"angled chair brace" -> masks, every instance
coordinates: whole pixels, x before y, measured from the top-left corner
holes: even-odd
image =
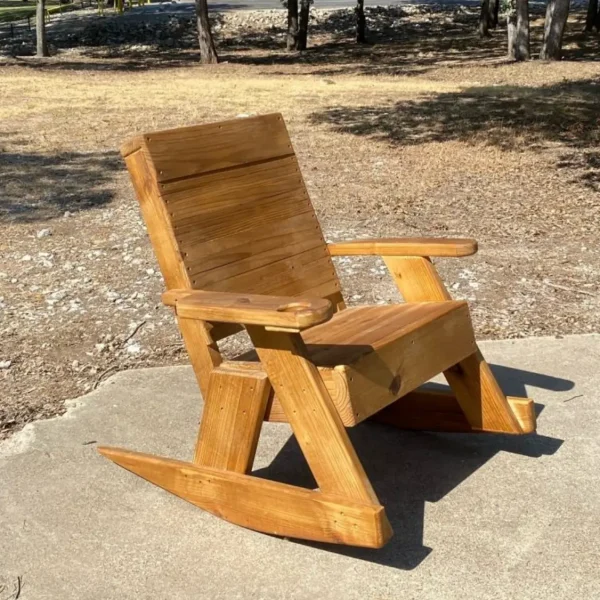
[[[536,429],[532,400],[505,396],[476,345],[467,304],[453,301],[428,257],[464,257],[478,250],[474,240],[422,238],[367,240],[326,245],[307,192],[281,115],[266,116],[146,134],[126,143],[122,150],[167,288],[162,301],[173,308],[205,402],[193,461],[183,462],[115,448],[99,447],[101,453],[121,466],[221,518],[251,529],[277,535],[367,547],[382,547],[392,535],[391,527],[345,429],[369,418],[402,428],[465,432],[530,433]],[[319,488],[310,490],[253,476],[251,471],[263,421],[288,421]],[[406,303],[397,305],[346,308],[331,257],[337,255],[382,255]],[[255,350],[232,360],[223,360],[217,341],[246,328]],[[432,377],[443,372],[453,392],[441,392],[422,387]]]

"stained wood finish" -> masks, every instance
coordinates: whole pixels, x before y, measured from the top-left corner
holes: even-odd
[[[455,394],[469,422],[475,429],[501,433],[524,433],[504,394],[486,361],[479,350],[443,373]]]
[[[216,132],[204,125],[185,131],[185,139],[194,138],[194,147],[189,149],[190,158],[177,159],[172,166],[161,163],[161,156],[173,156],[169,149],[173,146],[181,147],[180,132],[166,132],[162,135],[152,134],[150,142],[145,142],[148,154],[158,174],[161,197],[167,211],[184,265],[194,289],[269,295],[312,296],[331,298],[336,306],[342,301],[340,285],[317,219],[307,193],[284,123],[279,114],[222,123],[215,142]],[[204,156],[204,148],[214,148],[216,144],[221,148],[227,148],[232,155],[224,164],[219,153]],[[240,135],[240,128],[254,132],[254,138],[246,140],[233,150],[230,141]],[[195,160],[200,160],[195,168],[188,167]],[[274,134],[277,141],[269,142]],[[202,160],[195,158],[199,151]]]
[[[251,470],[268,399],[271,388],[266,373],[258,371],[252,372],[232,368],[230,364],[212,370],[209,381],[208,392],[205,398],[204,406],[194,460],[195,465],[205,466],[243,473]]]
[[[240,526],[274,535],[332,543],[375,548],[380,548],[388,541],[392,534],[384,509],[376,503],[353,502],[345,497],[331,495],[224,470],[196,466],[190,463],[115,448],[99,447],[100,453],[122,467],[191,503],[215,515]]]
[[[378,503],[377,498],[349,439],[339,415],[315,366],[307,357],[306,348],[299,334],[269,332],[259,326],[248,326],[248,332],[262,362],[305,457],[322,492],[341,496],[357,502]]]
[[[447,290],[436,269],[428,257],[391,257],[385,256],[384,261],[393,277],[400,292],[406,302],[438,302],[451,301],[452,297]]]
[[[478,350],[459,362],[453,367],[443,372],[453,391],[469,423],[474,429],[497,432],[516,433],[524,433],[521,426],[489,367]],[[394,277],[399,290],[407,302],[448,301],[451,297],[429,259],[416,257],[385,257],[385,261]]]
[[[224,292],[210,292],[195,290],[172,290],[163,294],[163,303],[176,307],[177,316],[187,318],[228,323],[238,323],[260,325],[297,331],[322,323],[330,319],[333,314],[333,307],[328,300],[317,298],[301,298],[228,293]]]
[[[205,324],[201,320],[186,318],[181,316],[177,316],[178,326],[195,373],[196,378],[203,397],[208,394],[209,377],[212,370],[221,364],[222,358],[217,345],[212,339],[210,334]]]
[[[305,337],[312,360],[318,365],[331,366],[345,378],[348,391],[347,401],[340,415],[347,426],[354,426],[473,352],[476,347],[467,304],[458,302],[358,308],[355,317],[360,326],[352,326],[353,314],[340,313],[340,329],[329,332],[323,327],[307,331]]]
[[[476,347],[466,303],[453,302],[430,261],[421,255],[462,256],[476,252],[474,240],[401,239],[367,240],[326,246],[281,115],[268,116],[145,134],[125,143],[122,149],[167,288],[164,301],[173,306],[205,403],[193,464],[116,449],[100,448],[100,452],[121,466],[226,520],[270,534],[380,548],[393,532],[344,428],[378,413],[378,418],[402,427],[448,428],[457,431],[487,430],[520,433],[535,429],[531,400],[506,399]],[[319,486],[317,492],[249,476],[263,418],[288,420]],[[382,254],[408,303],[398,306],[346,309],[330,254]],[[245,324],[259,356],[257,361],[224,362],[216,341],[239,330]],[[443,370],[456,396],[433,397],[412,390]]]
[[[327,367],[318,367],[319,374],[345,426],[349,426],[344,419],[344,413],[352,414],[352,411],[347,409],[348,405],[349,392],[346,378],[341,370],[332,369]],[[227,361],[222,364],[223,367],[230,367],[239,370],[255,372],[264,372],[264,366],[259,362],[256,353],[243,355],[255,360],[243,360],[237,359],[231,362]],[[287,418],[279,401],[276,396],[272,396],[267,404],[264,420],[272,422],[288,422]]]
[[[471,255],[476,253],[478,248],[476,240],[463,238],[381,238],[379,239],[363,239],[344,242],[330,243],[328,246],[330,253],[334,256],[363,255],[394,256],[416,256],[427,257],[431,256],[442,257],[462,257]]]
[[[463,302],[423,303],[349,308],[337,314],[328,322],[304,331],[302,335],[308,358],[317,368],[337,411],[346,427],[354,426],[472,353],[476,348],[467,305]],[[270,421],[287,421],[277,395],[267,409],[266,419]],[[241,358],[247,361],[253,355],[246,353]]]
[[[469,423],[456,397],[452,392],[428,389],[418,389],[406,395],[370,418],[375,421],[384,423],[404,429],[424,430],[444,432],[483,432]],[[535,431],[535,413],[533,400],[526,398],[507,397],[508,404],[520,424],[523,433],[531,433]]]
[[[265,116],[243,119],[236,119],[225,122],[180,128],[147,133],[142,136],[144,152],[155,168],[158,182],[165,182],[170,180],[230,169],[253,163],[291,155],[294,152],[281,115],[271,114]]]
[[[185,267],[181,258],[166,207],[162,201],[156,180],[154,176],[152,166],[147,163],[142,153],[137,151],[126,156],[126,163],[148,232],[149,237],[155,252],[163,277],[168,288],[184,288],[189,286],[189,280]]]

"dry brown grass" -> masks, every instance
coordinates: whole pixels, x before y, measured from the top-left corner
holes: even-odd
[[[60,412],[63,400],[90,388],[105,369],[168,363],[185,359],[168,311],[156,307],[162,285],[159,278],[145,272],[155,266],[124,171],[115,151],[121,141],[134,133],[256,113],[282,112],[289,126],[313,200],[331,240],[364,235],[468,235],[480,239],[481,254],[466,261],[441,261],[442,272],[458,297],[470,299],[480,338],[598,332],[600,268],[597,239],[600,222],[597,106],[600,62],[506,64],[501,58],[502,40],[484,42],[489,56],[448,53],[429,48],[427,56],[408,60],[392,42],[356,51],[346,41],[321,39],[330,55],[319,57],[315,51],[298,63],[276,50],[228,50],[229,63],[211,69],[195,65],[187,52],[175,56],[103,58],[100,52],[84,55],[74,52],[44,62],[8,60],[0,69],[0,155],[3,222],[0,243],[3,305],[0,328],[3,338],[0,360],[12,360],[11,368],[0,372],[0,436],[31,419]],[[377,261],[342,261],[339,268],[351,302],[383,302],[397,299],[393,286]],[[137,335],[142,350],[130,353],[121,345],[133,323],[146,322]],[[47,300],[60,289],[67,295],[53,304]],[[52,228],[52,236],[37,239],[37,231]],[[121,295],[117,305],[109,292]],[[479,43],[471,33],[470,48]]]

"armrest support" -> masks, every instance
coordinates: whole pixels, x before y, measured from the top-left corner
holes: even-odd
[[[258,295],[181,289],[166,291],[162,297],[163,304],[175,307],[177,316],[207,321],[227,323],[238,323],[248,325],[260,325],[272,330],[299,331],[324,322],[332,318],[333,312],[332,304],[327,299]]]
[[[380,239],[365,239],[327,244],[332,256],[367,255],[390,256],[453,257],[469,256],[476,253],[478,248],[476,240],[465,238],[384,238]]]

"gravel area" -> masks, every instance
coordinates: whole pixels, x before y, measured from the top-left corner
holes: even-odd
[[[56,37],[57,56],[43,61],[22,57],[0,60],[0,233],[0,438],[31,420],[63,412],[65,400],[95,388],[113,371],[148,365],[176,364],[187,360],[170,311],[159,304],[163,286],[124,167],[116,150],[121,140],[138,132],[280,110],[286,118],[312,198],[329,241],[374,236],[438,235],[475,237],[480,241],[481,253],[468,259],[437,261],[454,297],[468,299],[480,339],[600,332],[600,259],[597,242],[600,221],[597,101],[600,63],[585,60],[587,39],[581,38],[578,17],[570,25],[566,60],[552,65],[535,61],[519,65],[504,62],[504,32],[480,43],[475,33],[476,10],[458,7],[441,11],[405,8],[370,15],[382,26],[372,46],[356,47],[348,29],[327,28],[332,19],[347,20],[349,11],[316,17],[311,38],[312,47],[305,55],[290,55],[281,50],[281,30],[262,14],[229,13],[218,28],[223,65],[200,68],[194,48],[166,48],[136,40],[80,48]],[[341,258],[336,261],[349,304],[393,302],[400,299],[380,259]],[[234,352],[245,343],[238,339],[225,342],[225,351]],[[533,21],[534,43],[539,40],[540,19]],[[282,21],[283,11],[273,11],[272,18]]]

